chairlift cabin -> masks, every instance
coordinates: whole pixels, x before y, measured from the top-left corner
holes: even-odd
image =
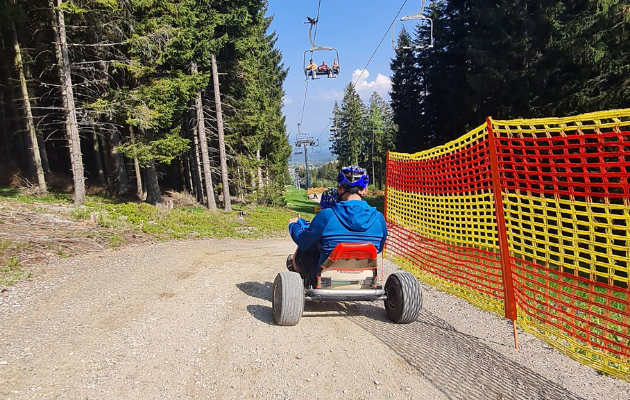
[[[330,52],[334,52],[337,63],[340,64],[340,60],[338,50],[332,47],[316,45],[313,40],[312,35],[313,26],[317,25],[317,20],[307,17],[308,21],[304,24],[310,24],[309,31],[309,41],[312,47],[304,52],[303,57],[303,70],[306,76],[307,80],[309,75],[307,67],[311,60],[313,60],[317,66],[317,61],[315,57],[315,52],[329,52],[324,54],[330,55]],[[339,67],[334,70],[332,68],[332,62],[326,70],[320,69],[320,65],[315,71],[315,75],[311,79],[320,79],[316,77],[320,75],[325,75],[329,78],[336,79],[340,71]],[[310,53],[309,63],[307,63],[306,53]]]
[[[424,43],[406,46],[398,46],[396,38],[395,21],[392,27],[392,46],[394,50],[418,50],[426,48],[433,48],[434,44],[433,31],[433,20],[423,15],[425,7],[425,0],[422,0],[422,4],[421,9],[418,13],[412,14],[401,18],[397,21],[403,22],[424,20],[429,21],[430,29],[430,40],[428,44]]]

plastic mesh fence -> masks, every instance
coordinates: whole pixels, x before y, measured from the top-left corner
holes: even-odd
[[[618,110],[569,118],[509,121],[492,121],[497,154],[519,323],[524,329],[538,336],[561,351],[602,371],[628,379],[630,372],[630,294],[629,287],[630,255],[630,110]]]
[[[387,169],[387,215],[389,234],[386,250],[386,256],[416,274],[419,278],[444,290],[458,295],[486,310],[500,312],[503,308],[503,289],[490,170],[487,131],[484,124],[457,140],[442,146],[417,154],[390,153]]]
[[[425,281],[464,298],[484,309],[502,313],[504,293],[497,229],[506,229],[509,245],[509,255],[514,293],[508,295],[515,299],[520,326],[570,356],[607,373],[630,381],[630,110],[617,110],[566,118],[529,120],[491,121],[496,149],[505,227],[497,227],[490,163],[488,126],[484,125],[446,145],[416,154],[389,153],[386,205],[389,236],[385,256],[414,273]]]

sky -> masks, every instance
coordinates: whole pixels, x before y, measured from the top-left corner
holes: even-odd
[[[278,34],[276,46],[282,53],[285,67],[290,69],[284,84],[285,96],[284,111],[291,144],[294,145],[297,125],[302,118],[301,131],[319,139],[322,154],[317,158],[323,158],[329,147],[328,137],[330,133],[328,128],[335,100],[341,103],[344,87],[351,82],[355,82],[405,0],[384,1],[364,0],[321,0],[315,45],[337,48],[341,70],[338,79],[329,79],[324,76],[317,80],[308,82],[308,91],[304,102],[306,86],[303,64],[304,52],[311,48],[308,35],[309,25],[304,23],[307,16],[316,18],[319,0],[269,0],[269,15],[274,17],[270,29]],[[377,91],[384,99],[389,100],[390,80],[391,75],[390,62],[395,53],[392,47],[392,32],[390,31],[356,85],[356,89],[366,104],[373,91]],[[335,52],[319,51],[314,53],[314,60],[319,66],[323,60],[330,66],[336,56]],[[398,18],[420,11],[421,1],[408,0]],[[395,27],[397,33],[404,25],[408,30],[412,24],[396,22]],[[293,155],[289,162],[303,161],[303,155]],[[311,53],[306,54],[307,63]]]

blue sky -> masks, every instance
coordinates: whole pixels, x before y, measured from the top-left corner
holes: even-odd
[[[301,130],[320,140],[322,153],[328,151],[328,130],[321,134],[329,122],[335,100],[341,102],[344,88],[350,81],[354,81],[369,59],[401,6],[405,0],[384,1],[364,0],[321,0],[321,4],[315,44],[336,48],[339,53],[341,72],[336,80],[320,76],[319,80],[309,81],[305,107]],[[309,1],[297,0],[269,0],[269,15],[273,15],[274,19],[270,29],[275,30],[279,38],[276,46],[282,51],[285,67],[291,68],[283,86],[286,93],[284,112],[287,118],[287,127],[292,145],[294,144],[297,125],[301,117],[306,83],[302,68],[304,51],[311,47],[308,38],[308,24],[304,24],[307,16],[315,18],[317,12],[318,0]],[[375,90],[388,100],[389,80],[391,73],[389,65],[394,53],[391,43],[391,30],[364,73],[356,88],[365,102]],[[422,2],[409,0],[400,14],[399,18],[419,11]],[[321,52],[315,52],[314,61],[319,65],[324,59],[329,66],[335,57],[334,52]],[[399,32],[403,24],[397,22],[395,31]],[[292,161],[299,159],[303,160],[303,156],[293,156]],[[411,22],[404,25],[409,29]]]

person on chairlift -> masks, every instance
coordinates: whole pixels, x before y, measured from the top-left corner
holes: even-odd
[[[340,67],[336,59],[334,59],[333,63],[330,67],[329,76],[330,77],[336,78],[338,75],[340,68]]]
[[[306,78],[308,79],[309,76],[311,76],[313,80],[316,79],[316,75],[318,67],[317,66],[313,61],[314,60],[310,59],[310,62],[307,67],[305,73],[306,71]]]
[[[329,73],[329,68],[325,61],[322,61],[322,65],[319,66],[318,69],[319,72]]]
[[[300,218],[291,218],[288,226],[292,239],[298,246],[297,250],[287,258],[287,268],[291,271],[299,272],[303,279],[308,279],[311,283],[316,282],[319,269],[334,249],[340,243],[373,243],[378,253],[382,252],[387,236],[387,228],[383,214],[367,204],[362,198],[368,193],[369,177],[366,170],[357,166],[343,167],[337,177],[338,186],[336,199],[330,199],[320,202],[321,210],[310,223]]]

